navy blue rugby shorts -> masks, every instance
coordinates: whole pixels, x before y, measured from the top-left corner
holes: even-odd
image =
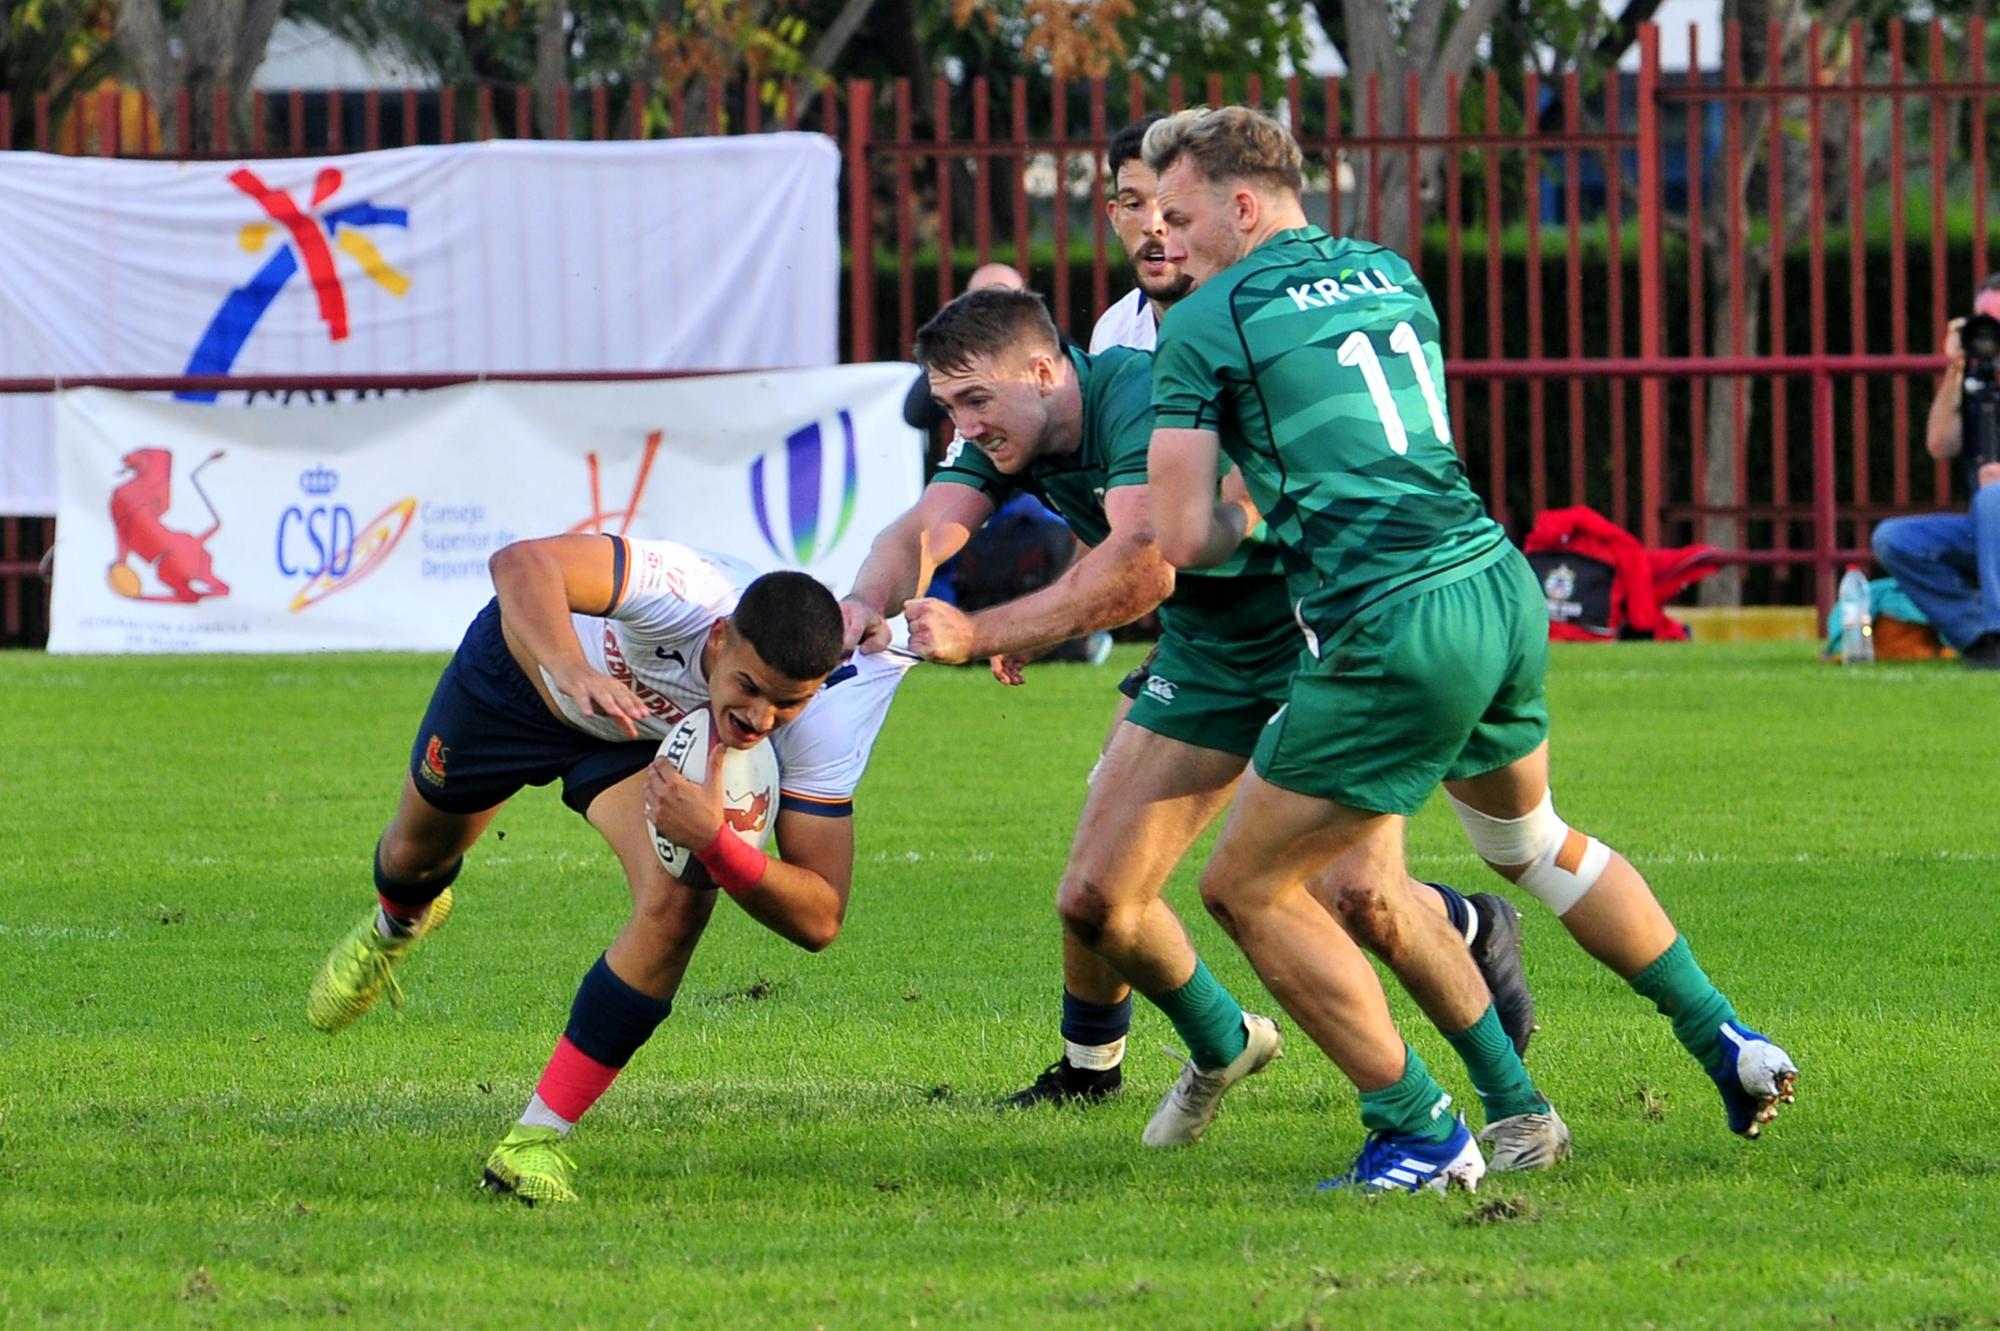
[[[409,770],[416,789],[428,803],[447,813],[472,814],[496,807],[527,785],[543,786],[561,778],[563,802],[582,815],[598,794],[646,767],[657,753],[658,740],[612,742],[584,733],[557,719],[508,650],[501,632],[497,598],[477,615],[439,680],[413,744]]]

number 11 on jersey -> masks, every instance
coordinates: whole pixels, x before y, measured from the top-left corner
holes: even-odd
[[[1360,368],[1392,452],[1400,456],[1408,453],[1409,439],[1394,395],[1368,332],[1356,330],[1343,341],[1336,353],[1341,364]],[[1390,349],[1410,360],[1414,378],[1426,404],[1433,433],[1444,445],[1452,442],[1448,421],[1423,351],[1421,342],[1413,326],[1406,321],[1396,324],[1390,336]]]

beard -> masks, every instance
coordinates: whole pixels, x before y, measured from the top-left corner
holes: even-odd
[[[1195,285],[1193,277],[1175,268],[1166,278],[1150,278],[1142,274],[1137,276],[1136,284],[1148,299],[1155,301],[1164,306],[1171,305],[1190,293]]]
[[[1154,242],[1143,245],[1129,256],[1133,266],[1135,283],[1146,297],[1163,305],[1170,305],[1187,295],[1193,289],[1193,278],[1178,268],[1168,268],[1164,273],[1156,275],[1148,271],[1150,266],[1164,262],[1163,247]]]

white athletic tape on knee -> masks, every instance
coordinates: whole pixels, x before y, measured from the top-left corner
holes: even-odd
[[[1611,855],[1610,847],[1595,839],[1559,823],[1564,832],[1562,840],[1548,848],[1518,881],[1519,885],[1541,900],[1556,916],[1561,917],[1587,893],[1607,868]]]
[[[1494,818],[1446,793],[1476,853],[1487,862],[1511,867],[1532,863],[1553,842],[1559,842],[1566,827],[1554,813],[1552,799],[1547,792],[1539,805],[1528,814],[1514,819]]]
[[[1448,795],[1477,854],[1490,863],[1509,867],[1528,866],[1516,882],[1560,917],[1588,892],[1609,865],[1610,847],[1569,827],[1554,811],[1551,794],[1545,792],[1543,801],[1528,814],[1516,819],[1495,819]]]

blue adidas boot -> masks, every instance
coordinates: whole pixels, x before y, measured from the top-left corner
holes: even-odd
[[[1710,1073],[1722,1096],[1731,1132],[1753,1139],[1759,1136],[1764,1125],[1776,1118],[1779,1103],[1792,1104],[1798,1069],[1787,1054],[1761,1034],[1732,1020],[1719,1027],[1721,1064]]]
[[[1371,1133],[1347,1174],[1318,1184],[1318,1190],[1353,1187],[1369,1195],[1394,1190],[1444,1192],[1457,1185],[1474,1192],[1488,1167],[1462,1116],[1457,1119],[1453,1133],[1441,1142],[1409,1134]]]

